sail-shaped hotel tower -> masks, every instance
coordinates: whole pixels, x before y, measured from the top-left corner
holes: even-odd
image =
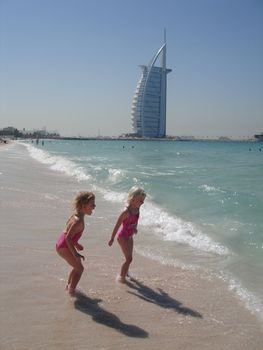
[[[134,134],[139,137],[149,137],[158,138],[166,136],[166,86],[167,74],[172,70],[166,68],[166,41],[164,43],[147,66],[145,65],[141,65],[142,70],[142,74],[137,85],[132,105],[132,123]],[[155,66],[155,64],[158,58],[161,63],[161,67]]]

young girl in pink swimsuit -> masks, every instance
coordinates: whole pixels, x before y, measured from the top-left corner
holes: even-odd
[[[108,243],[109,246],[112,246],[114,239],[117,233],[117,239],[125,258],[125,260],[121,267],[121,271],[120,274],[117,278],[119,282],[125,283],[128,273],[129,267],[132,261],[133,249],[133,235],[137,233],[137,227],[139,216],[139,211],[141,206],[144,202],[146,194],[142,188],[133,187],[130,191],[128,195],[128,205],[125,210],[121,213],[113,230],[110,241]]]
[[[75,213],[71,216],[67,222],[64,230],[59,237],[56,244],[56,248],[57,252],[62,258],[66,260],[69,265],[73,268],[70,273],[68,279],[67,285],[67,289],[70,295],[74,295],[74,292],[83,272],[84,268],[82,264],[81,259],[85,260],[84,256],[77,252],[83,250],[83,246],[78,243],[79,240],[82,235],[85,226],[84,217],[86,215],[91,215],[93,210],[95,209],[95,195],[91,192],[82,192],[77,195],[75,199],[74,204]]]

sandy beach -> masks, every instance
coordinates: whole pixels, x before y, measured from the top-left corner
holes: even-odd
[[[68,296],[64,289],[69,268],[55,252],[55,242],[71,212],[71,201],[78,190],[89,190],[72,178],[64,176],[31,158],[23,145],[12,143],[0,148],[1,234],[1,285],[0,289],[1,311],[1,335],[0,346],[2,350],[69,349],[160,349],[165,350],[176,349],[207,349],[258,350],[262,348],[263,326],[260,320],[248,310],[227,288],[223,281],[209,277],[205,273],[167,266],[135,254],[131,270],[133,279],[126,284],[119,284],[115,280],[123,257],[116,242],[110,249],[107,244],[120,207],[109,206],[98,194],[96,198],[97,207],[92,216],[86,218],[86,228],[82,240],[85,250],[85,270],[79,285],[79,291],[74,298]]]

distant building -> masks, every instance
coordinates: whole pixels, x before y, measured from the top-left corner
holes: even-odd
[[[0,135],[6,137],[11,138],[15,138],[19,136],[19,131],[15,128],[11,126],[7,126],[9,127],[6,127],[2,129],[0,129]]]
[[[14,134],[15,130],[17,130],[17,129],[11,126],[9,126],[2,129],[2,130],[5,134],[6,132],[6,135],[10,134]]]
[[[13,138],[59,138],[60,136],[57,130],[52,132],[48,132],[44,126],[44,128],[39,130],[40,129],[26,130],[24,127],[22,131],[21,131],[11,126],[0,129],[0,135],[7,136]]]
[[[145,65],[141,65],[142,70],[142,74],[137,85],[132,105],[132,123],[134,134],[134,136],[141,137],[154,137],[158,138],[166,136],[166,98],[167,74],[172,70],[166,68],[166,41],[164,43],[147,66]],[[155,66],[155,64],[158,58],[161,58],[161,67]]]

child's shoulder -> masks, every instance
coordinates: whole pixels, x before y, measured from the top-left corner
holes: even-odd
[[[76,225],[82,225],[84,220],[82,219],[84,218],[80,217],[79,216],[75,214],[73,217],[73,223]]]
[[[125,219],[129,214],[129,208],[127,207],[125,207],[121,213],[120,215]]]
[[[77,226],[81,224],[82,224],[83,220],[78,216],[79,215],[73,214],[68,221],[68,225],[71,226]]]

